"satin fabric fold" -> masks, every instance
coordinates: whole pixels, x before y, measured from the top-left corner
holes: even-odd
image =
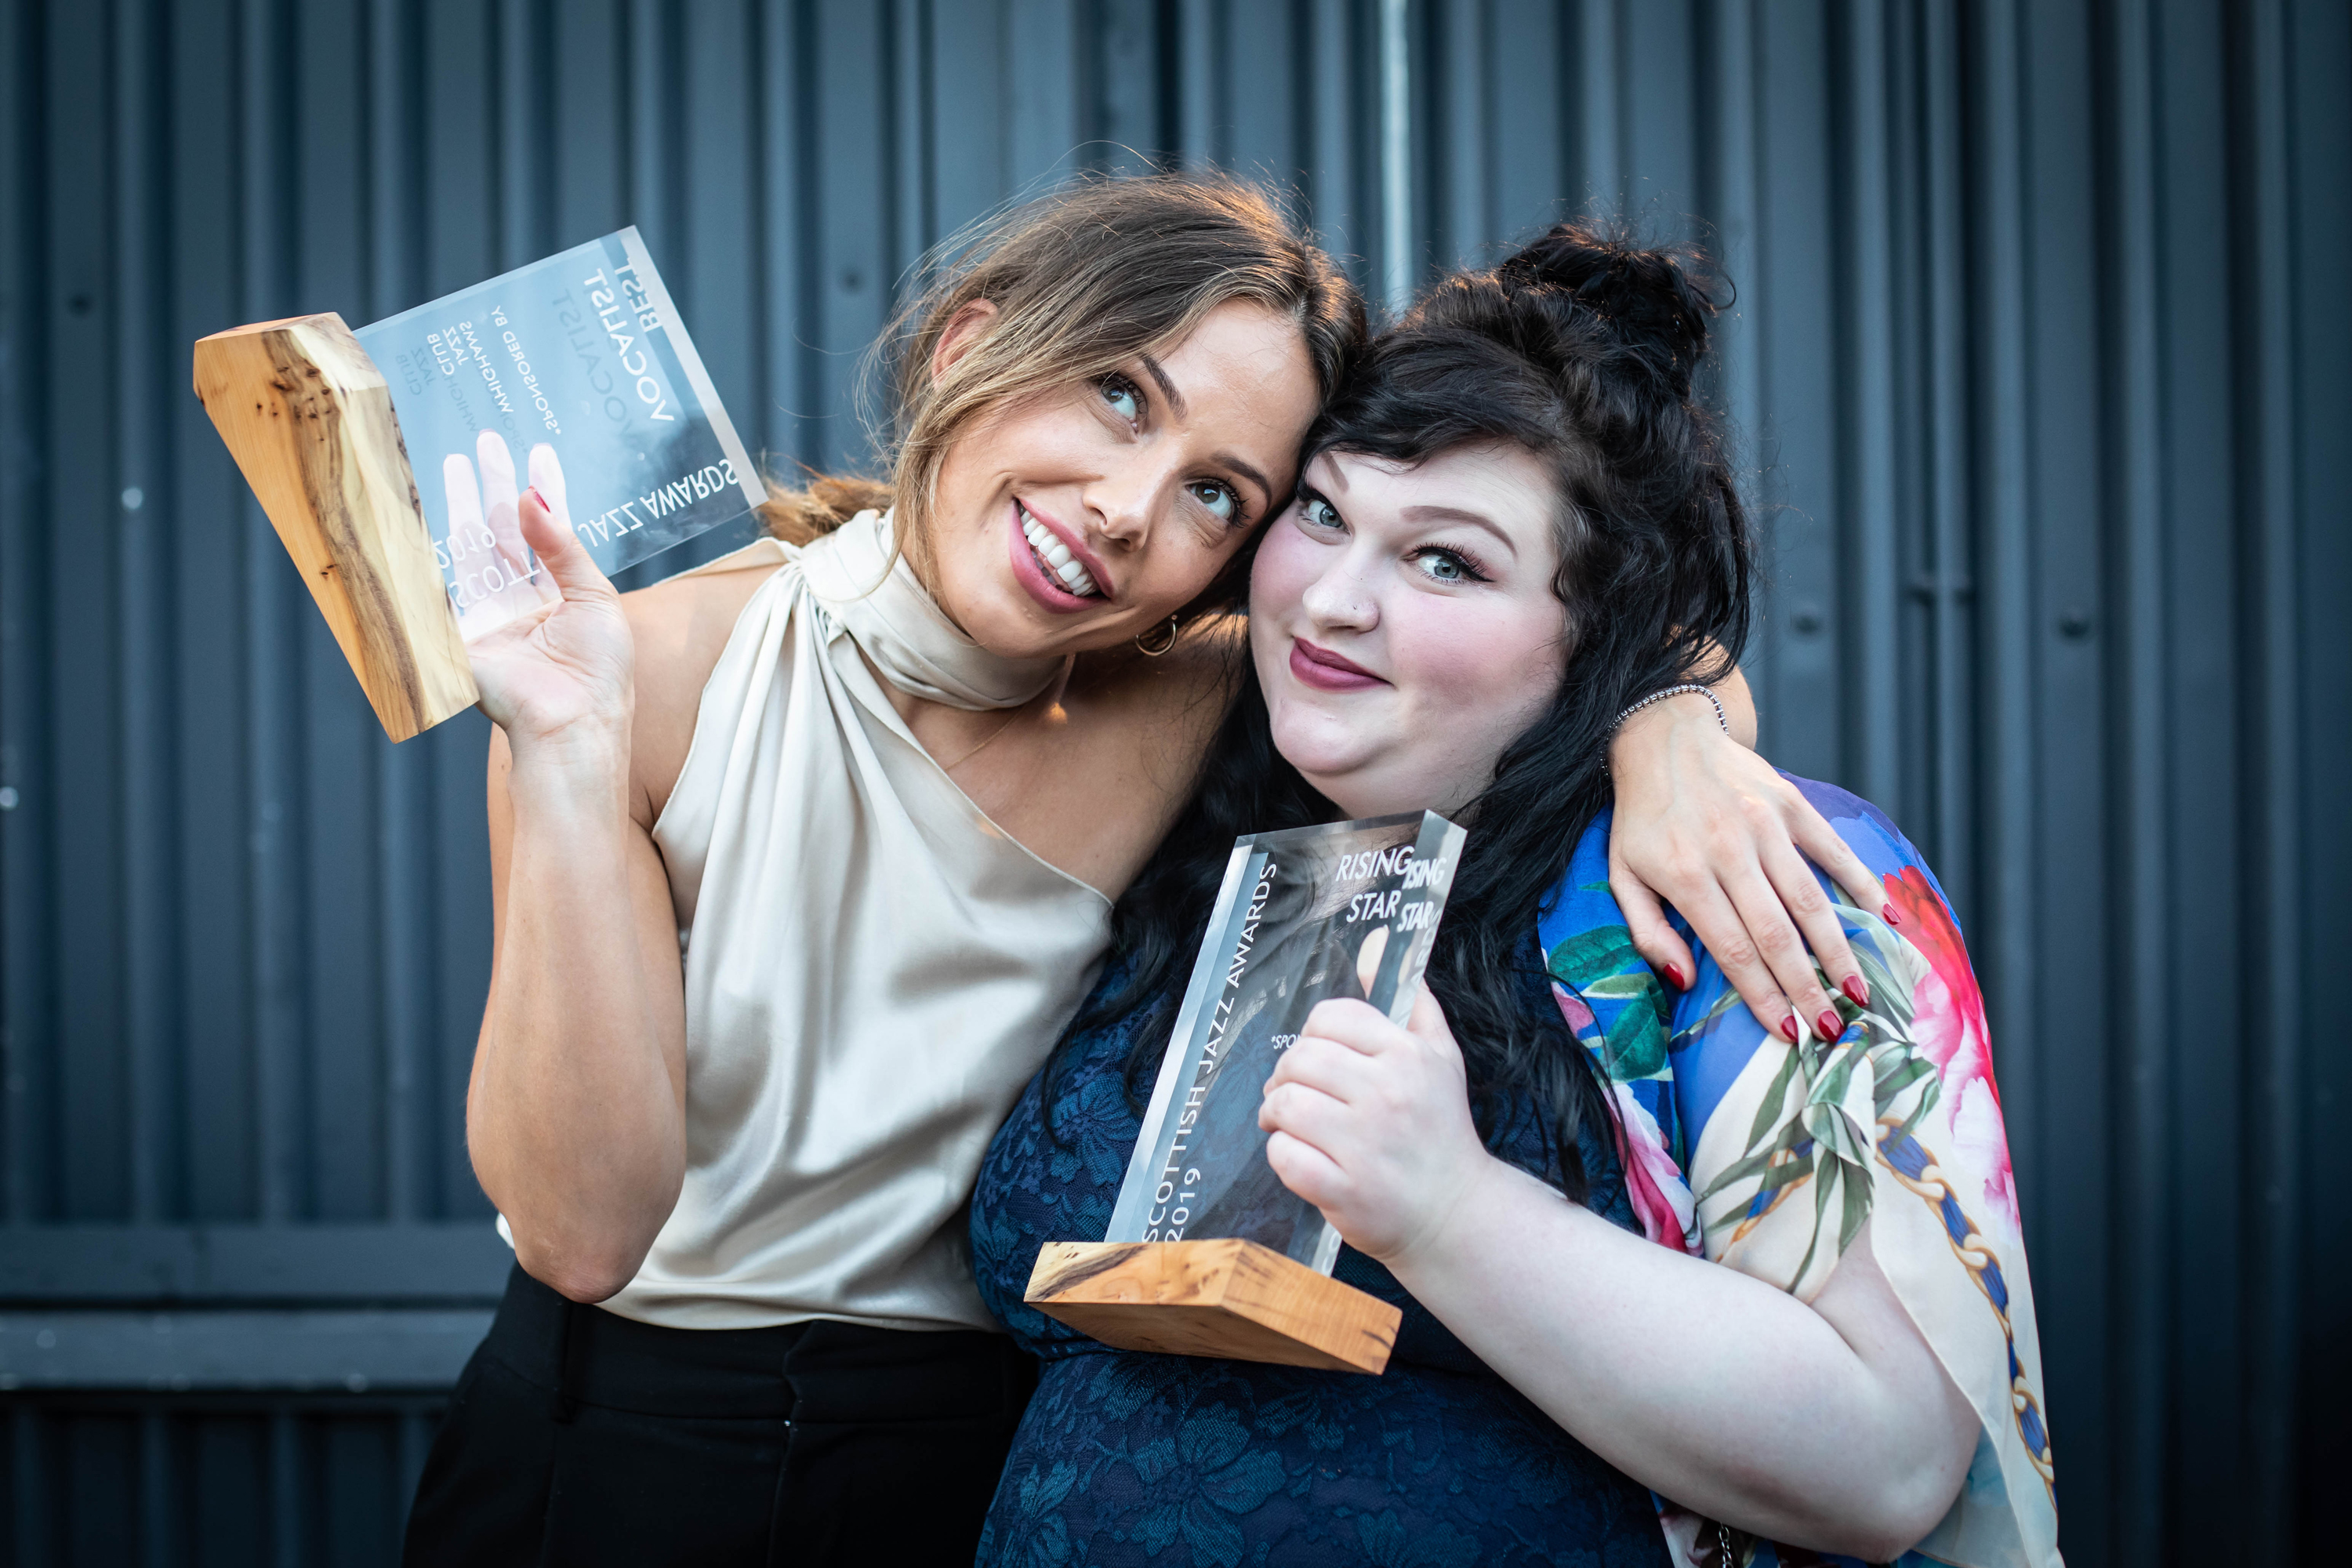
[[[634,1281],[604,1306],[626,1318],[677,1328],[743,1330],[822,1318],[900,1329],[995,1328],[978,1298],[964,1242],[963,1206],[988,1142],[1089,986],[1108,938],[1109,900],[1031,853],[990,820],[930,757],[898,714],[883,682],[960,708],[1006,708],[1027,700],[1055,677],[1062,661],[1003,659],[958,632],[889,549],[887,518],[868,513],[802,550],[767,539],[698,571],[772,570],[748,600],[701,694],[689,754],[652,834],[666,865],[682,945],[687,1035],[687,1167],[681,1195]]]
[[[866,510],[796,553],[809,594],[829,612],[891,684],[915,696],[971,711],[1017,707],[1038,695],[1065,668],[1067,658],[1016,659],[992,653],[963,634],[922,587],[905,554],[894,550],[890,515]]]

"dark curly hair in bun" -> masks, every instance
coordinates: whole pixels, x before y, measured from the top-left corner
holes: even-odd
[[[1492,780],[1465,814],[1470,835],[1427,976],[1463,1047],[1483,1127],[1492,1136],[1500,1095],[1524,1094],[1542,1118],[1563,1192],[1589,1196],[1581,1134],[1604,1123],[1606,1101],[1582,1051],[1551,1004],[1534,931],[1540,907],[1585,830],[1610,802],[1605,750],[1613,716],[1641,696],[1683,680],[1719,679],[1748,638],[1753,542],[1718,421],[1693,388],[1706,353],[1717,279],[1702,256],[1687,248],[1642,248],[1622,234],[1575,221],[1559,225],[1492,270],[1450,276],[1371,348],[1309,435],[1309,455],[1345,451],[1412,465],[1464,447],[1509,443],[1540,458],[1557,480],[1560,563],[1553,586],[1567,611],[1571,653],[1549,710],[1504,751]],[[1210,752],[1188,810],[1117,908],[1114,936],[1128,978],[1081,1026],[1149,1008],[1172,1014],[1235,836],[1332,819],[1338,813],[1274,749],[1263,698],[1251,674]],[[1139,1093],[1166,1043],[1163,1030],[1139,1030],[1129,1088]]]

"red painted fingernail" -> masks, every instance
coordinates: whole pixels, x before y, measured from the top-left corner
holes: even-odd
[[[1780,1026],[1780,1032],[1791,1045],[1798,1044],[1800,1037],[1800,1026],[1796,1015],[1792,1012],[1784,1019]]]
[[[1834,1042],[1843,1035],[1844,1028],[1843,1023],[1833,1010],[1825,1010],[1816,1021],[1816,1029],[1824,1042]]]
[[[544,496],[535,485],[529,488],[525,493],[538,503],[541,508],[551,515],[552,508]]]
[[[1841,987],[1845,995],[1859,1007],[1867,1007],[1869,1004],[1869,992],[1866,984],[1859,975],[1849,975],[1843,981]]]
[[[1882,907],[1882,917],[1889,926],[1898,927],[1903,923],[1901,917],[1894,906],[1890,903]]]
[[[1670,984],[1679,991],[1686,991],[1689,986],[1678,966],[1669,963],[1664,970],[1664,975]]]

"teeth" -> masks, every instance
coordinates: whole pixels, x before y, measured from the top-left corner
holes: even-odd
[[[1100,594],[1100,589],[1080,562],[1059,537],[1036,521],[1024,508],[1018,512],[1024,537],[1040,561],[1068,592],[1077,596],[1093,596]]]

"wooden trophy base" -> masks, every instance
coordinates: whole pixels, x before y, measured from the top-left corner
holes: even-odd
[[[391,740],[403,741],[475,704],[478,697],[383,377],[338,315],[327,313],[243,326],[200,340],[194,350],[195,391],[298,568]]]
[[[1038,1310],[1113,1347],[1150,1352],[1208,1356],[1378,1374],[1385,1369],[1401,1321],[1400,1310],[1257,1243],[1231,1238],[1158,1243],[1052,1242],[1041,1248],[1024,1300]]]

